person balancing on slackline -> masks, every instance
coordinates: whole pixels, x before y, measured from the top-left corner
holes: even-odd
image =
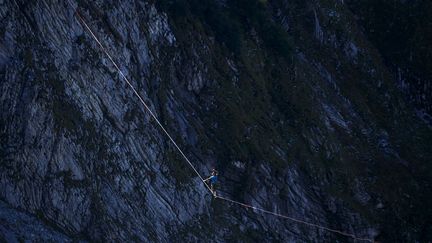
[[[205,182],[210,181],[210,188],[213,194],[213,196],[217,197],[216,196],[216,190],[215,185],[217,181],[218,177],[218,173],[216,169],[212,169],[211,176],[203,181]]]

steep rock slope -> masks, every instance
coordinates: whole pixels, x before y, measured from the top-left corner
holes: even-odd
[[[27,214],[23,212],[18,211],[6,205],[4,202],[0,201],[0,218],[1,222],[0,227],[0,238],[7,242],[21,242],[25,241],[40,242],[72,242],[72,239],[60,233],[56,230],[42,222],[37,218]]]
[[[364,31],[383,56],[386,64],[392,71],[399,86],[404,92],[409,101],[414,104],[420,117],[430,124],[432,124],[432,87],[431,83],[432,77],[432,48],[430,43],[432,42],[432,18],[430,14],[432,10],[432,2],[424,0],[408,1],[395,1],[381,0],[375,1],[364,0],[360,1],[347,1],[350,8],[364,29]]]
[[[376,237],[384,241],[429,239],[432,231],[430,221],[431,211],[423,206],[431,203],[431,130],[416,117],[413,108],[405,102],[395,83],[395,74],[384,65],[379,52],[363,33],[344,1],[190,1],[122,1],[77,1],[72,4],[53,1],[28,1],[1,2],[1,70],[0,125],[1,130],[0,197],[8,203],[53,224],[65,234],[76,239],[100,240],[171,241],[178,239],[193,241],[350,241],[348,238],[266,215],[256,214],[211,198],[202,184],[154,122],[74,15],[76,9],[84,17],[144,98],[203,175],[216,165],[221,173],[220,194],[288,215],[369,238]]]

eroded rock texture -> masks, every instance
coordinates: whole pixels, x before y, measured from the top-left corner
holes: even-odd
[[[258,213],[212,199],[200,181],[122,79],[110,61],[76,18],[76,10],[83,17],[141,95],[203,176],[215,165],[220,171],[219,193],[227,197],[297,218],[364,237],[388,241],[426,241],[432,237],[431,218],[431,188],[432,131],[400,89],[397,68],[389,67],[382,58],[382,50],[365,32],[365,28],[351,10],[355,7],[340,0],[322,1],[275,0],[263,1],[215,1],[211,0],[153,1],[19,1],[2,0],[0,4],[0,141],[0,199],[12,207],[35,216],[28,224],[35,225],[30,231],[43,228],[51,233],[54,241],[177,241],[210,242],[241,241],[346,242],[352,239],[271,216]],[[9,220],[1,220],[1,238],[31,239],[25,231],[16,231]],[[10,210],[3,210],[9,218],[20,218]]]

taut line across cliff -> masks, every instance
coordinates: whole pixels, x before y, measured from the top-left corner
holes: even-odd
[[[101,49],[103,51],[114,66],[120,75],[131,89],[145,108],[154,119],[158,125],[166,135],[185,160],[201,180],[209,192],[213,194],[211,189],[204,181],[204,179],[192,163],[170,135],[150,108],[126,76],[121,70],[117,64],[107,50],[96,36],[82,16],[80,15],[78,10],[76,10],[75,15],[79,21],[80,24],[89,32],[91,36],[97,43]],[[236,205],[251,209],[267,214],[275,216],[281,218],[290,220],[294,222],[312,227],[330,232],[339,234],[344,236],[349,237],[355,240],[373,242],[375,241],[373,239],[363,238],[358,237],[353,234],[344,232],[339,230],[328,228],[324,226],[308,222],[281,214],[260,208],[244,203],[240,202],[227,198],[219,196],[214,197],[223,201],[229,202]],[[68,0],[68,2],[72,8],[74,7],[70,1]]]

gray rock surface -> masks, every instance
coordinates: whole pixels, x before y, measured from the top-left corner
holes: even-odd
[[[33,216],[28,228],[20,229],[9,219],[0,222],[0,228],[8,241],[20,240],[14,234],[30,237],[33,233],[42,240],[65,241],[70,240],[167,242],[182,241],[203,242],[245,241],[308,242],[347,242],[353,239],[246,209],[213,198],[154,121],[77,18],[76,11],[83,17],[143,98],[204,177],[214,165],[221,171],[219,191],[221,195],[289,216],[368,238],[412,241],[426,239],[432,231],[426,224],[431,211],[420,207],[430,202],[430,145],[431,131],[402,97],[392,76],[380,58],[378,51],[367,39],[342,1],[260,1],[266,11],[255,16],[265,16],[268,25],[260,26],[257,21],[235,19],[225,12],[236,10],[227,2],[215,2],[214,8],[202,11],[194,5],[172,9],[149,1],[72,1],[73,6],[63,1],[0,1],[0,142],[0,200]],[[51,223],[62,232],[43,238],[44,227],[33,219]],[[226,36],[240,39],[239,50],[231,50],[231,45]],[[269,39],[266,28],[288,32],[274,32],[275,39]],[[240,38],[233,35],[229,26],[239,26]],[[277,49],[282,39],[291,50]],[[221,12],[217,20],[211,18],[218,8]],[[6,218],[16,218],[8,211]]]
[[[14,209],[10,207],[3,202],[0,201],[0,240],[8,242],[72,242],[72,239],[64,234],[60,233],[55,229],[42,222],[37,218],[20,211]]]

